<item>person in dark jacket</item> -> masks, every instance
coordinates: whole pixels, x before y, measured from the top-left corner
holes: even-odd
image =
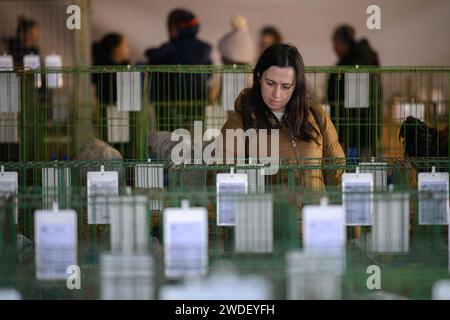
[[[169,42],[163,44],[158,48],[149,48],[145,53],[149,64],[158,65],[173,65],[177,64],[192,65],[212,65],[211,54],[212,47],[208,44],[196,38],[200,25],[199,21],[190,11],[183,9],[175,9],[168,15],[168,30],[170,39]]]
[[[23,16],[19,16],[18,23],[16,32],[16,36],[7,40],[7,45],[9,54],[13,55],[14,63],[15,67],[23,67],[23,59],[25,55],[31,54],[40,55],[40,50],[38,44],[40,37],[40,27],[38,23],[34,20],[27,18]]]
[[[108,33],[100,41],[93,44],[92,52],[93,54],[93,64],[96,66],[116,66],[129,65],[129,47],[126,37],[118,33]],[[96,89],[96,95],[98,103],[100,128],[100,139],[107,140],[108,136],[107,107],[117,106],[117,79],[115,73],[92,73],[92,82]],[[130,143],[114,143],[111,145],[122,153],[127,160],[135,157],[132,143],[133,143],[134,132],[131,130],[134,126],[134,114],[130,114],[131,123],[130,134],[131,134]]]
[[[371,87],[369,101],[369,108],[345,108],[344,104],[345,98],[345,74],[330,74],[327,85],[327,97],[331,110],[331,117],[338,130],[339,138],[340,143],[344,146],[347,156],[351,158],[375,156],[377,141],[380,133],[379,126],[376,121],[380,122],[381,111],[376,96],[380,97],[381,93],[375,90],[373,84],[378,81],[377,76],[372,74],[370,78]],[[339,59],[337,66],[353,66],[357,65],[376,66],[380,66],[377,53],[372,49],[369,43],[366,39],[362,39],[358,42],[355,38],[355,30],[350,25],[342,25],[337,28],[333,35],[333,40],[334,50]]]
[[[211,65],[212,61],[211,57],[212,47],[207,43],[196,38],[200,27],[200,23],[197,17],[190,11],[183,9],[174,9],[168,16],[167,24],[169,35],[169,41],[163,44],[158,48],[151,48],[145,51],[148,63],[152,65]],[[166,130],[172,130],[176,127],[179,127],[179,121],[176,123],[168,123],[172,120],[181,116],[174,113],[177,108],[173,102],[180,103],[187,102],[196,109],[190,113],[197,114],[201,114],[202,103],[208,100],[208,86],[210,75],[198,73],[172,73],[160,72],[151,74],[150,81],[150,100],[157,105],[156,109],[157,115],[160,119],[167,119],[159,124],[159,129]],[[170,103],[173,108],[159,107],[159,102]]]

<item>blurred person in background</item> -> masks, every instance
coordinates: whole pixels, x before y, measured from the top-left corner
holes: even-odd
[[[189,126],[191,121],[178,111],[183,104],[188,103],[191,109],[190,113],[202,115],[204,106],[207,101],[210,73],[187,72],[173,73],[164,72],[155,72],[150,75],[149,93],[151,105],[156,105],[155,111],[157,118],[161,120],[158,125],[159,129],[171,131],[181,126]],[[200,27],[200,22],[193,12],[178,7],[170,12],[167,19],[167,27],[170,40],[157,48],[151,48],[146,50],[147,63],[153,65],[212,65],[211,55],[212,49],[211,45],[197,38]],[[169,104],[170,108],[165,105],[160,107],[160,103]]]
[[[251,65],[255,58],[255,49],[248,22],[244,16],[240,15],[235,15],[231,20],[231,30],[221,37],[218,44],[218,50],[220,54],[223,65]],[[209,98],[211,102],[215,103],[219,98],[221,91],[221,80],[218,76],[212,80]],[[247,84],[251,81],[251,75],[249,72]]]
[[[345,74],[330,74],[327,85],[327,97],[331,112],[331,117],[338,131],[340,144],[342,144],[348,157],[352,159],[375,156],[377,152],[376,148],[378,139],[380,134],[380,125],[375,123],[375,119],[381,119],[382,114],[379,105],[375,105],[375,95],[381,96],[381,92],[376,92],[370,88],[369,108],[345,108],[345,96],[346,92],[345,83]],[[372,49],[369,43],[366,39],[356,40],[355,33],[355,29],[349,25],[341,25],[335,29],[332,38],[334,51],[338,58],[337,66],[353,66],[357,65],[366,66],[379,66],[378,54]],[[375,75],[371,74],[370,79],[371,85],[377,80]]]
[[[24,16],[20,16],[18,19],[18,23],[15,37],[7,39],[7,44],[8,52],[13,56],[14,62],[15,67],[23,67],[23,56],[30,54],[40,55],[40,50],[38,44],[41,34],[41,30],[39,24],[34,20],[28,18]]]
[[[130,51],[127,39],[122,35],[118,33],[108,33],[101,40],[93,44],[92,52],[93,54],[93,65],[98,66],[109,66],[126,65],[130,64],[129,57]],[[96,94],[100,104],[108,105],[112,105],[116,104],[117,97],[116,86],[116,78],[114,74],[110,73],[93,73],[92,79],[93,83],[96,88]]]
[[[260,44],[260,53],[261,53],[266,49],[274,44],[282,43],[283,41],[281,34],[278,29],[273,26],[267,26],[263,27],[260,33],[259,46]]]
[[[224,35],[219,41],[218,48],[224,65],[234,65],[232,64],[241,65],[252,64],[255,57],[255,51],[247,20],[243,15],[237,15],[232,18],[231,23],[232,30]]]
[[[169,36],[169,41],[163,44],[158,48],[149,48],[145,53],[149,64],[158,65],[172,65],[176,64],[193,65],[208,65],[212,64],[211,56],[212,47],[207,43],[196,38],[199,31],[200,23],[197,17],[190,11],[183,9],[175,9],[170,12],[167,21],[167,25]]]
[[[117,106],[117,81],[115,73],[106,72],[100,73],[95,71],[92,75],[92,82],[95,88],[97,101],[97,108],[95,109],[98,113],[94,115],[94,122],[99,129],[98,133],[101,140],[108,140],[108,107]],[[125,66],[130,64],[129,56],[130,52],[128,42],[125,36],[119,33],[108,33],[99,41],[94,43],[92,48],[93,60],[93,65],[98,66]],[[131,143],[125,144],[113,144],[113,147],[121,151],[125,158],[133,158]],[[104,153],[104,142],[100,141],[101,143],[94,145],[97,150],[98,154]],[[130,141],[133,141],[133,131],[130,127]],[[132,113],[129,117],[132,118]]]

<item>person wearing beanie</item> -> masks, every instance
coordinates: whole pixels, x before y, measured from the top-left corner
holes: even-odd
[[[221,38],[218,45],[218,48],[221,55],[223,64],[227,65],[234,64],[251,64],[254,59],[254,51],[253,40],[251,37],[249,27],[246,18],[240,15],[235,15],[231,22],[232,30]]]

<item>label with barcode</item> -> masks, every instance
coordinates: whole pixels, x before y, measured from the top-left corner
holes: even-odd
[[[419,173],[418,181],[419,199],[419,224],[423,225],[430,224],[444,225],[448,224],[449,206],[449,180],[448,173]]]
[[[35,213],[35,246],[36,254],[35,258],[36,266],[36,277],[40,280],[45,280],[66,279],[68,275],[66,272],[68,267],[77,264],[77,219],[75,210],[63,210],[53,211],[37,210]]]
[[[104,171],[102,172],[88,172],[87,177],[88,181],[87,184],[88,206],[88,224],[109,224],[110,218],[108,200],[109,196],[118,196],[118,173],[115,171]]]
[[[242,195],[247,193],[248,181],[247,174],[240,173],[236,174],[234,173],[232,174],[217,174],[217,207],[216,211],[217,215],[217,225],[222,226],[235,226],[236,195]]]

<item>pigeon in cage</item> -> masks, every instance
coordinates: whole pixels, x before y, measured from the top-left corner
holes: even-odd
[[[172,141],[172,133],[167,131],[151,131],[148,136],[148,149],[151,156],[152,157],[158,160],[172,160],[172,151],[175,146],[181,143],[187,143],[186,149],[187,148],[191,150],[191,156],[194,152],[193,151],[194,145],[186,141],[186,139]],[[180,170],[179,175],[180,183],[186,188],[204,185],[206,178],[206,170],[197,170],[195,166],[186,167],[173,164],[172,169]],[[202,148],[204,148],[203,144]]]
[[[399,139],[403,140],[404,150],[404,156],[412,158],[439,157],[448,157],[448,145],[449,127],[447,126],[441,129],[434,128],[427,125],[422,121],[409,115],[406,120],[402,123],[399,134]]]
[[[103,141],[96,138],[92,138],[88,143],[81,147],[79,152],[74,158],[74,160],[83,161],[90,161],[111,160],[122,161],[123,159],[121,153],[110,145]],[[81,176],[82,185],[86,185],[87,172],[92,171],[98,171],[100,168],[100,164],[90,163],[85,166],[81,166],[79,172]],[[119,181],[125,177],[125,171],[124,167],[117,167],[110,164],[105,164],[105,170],[110,170],[117,171],[119,175]]]

